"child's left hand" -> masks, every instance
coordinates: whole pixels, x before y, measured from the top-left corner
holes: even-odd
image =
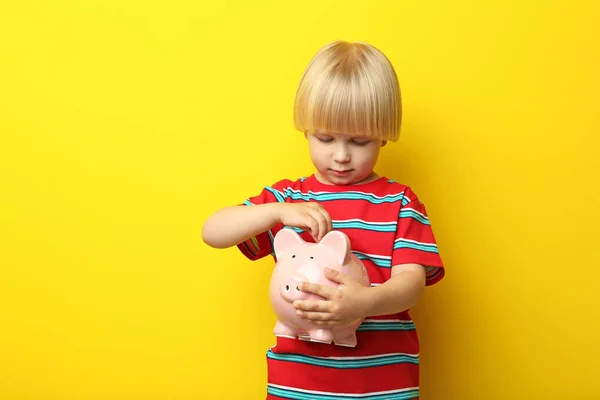
[[[297,315],[302,318],[305,318],[318,325],[325,325],[329,326],[346,324],[360,318],[366,317],[368,313],[369,289],[353,278],[340,272],[326,268],[324,273],[328,279],[340,283],[339,288],[334,288],[305,282],[300,285],[300,290],[322,296],[326,300],[298,300],[294,302],[294,306],[297,310]]]

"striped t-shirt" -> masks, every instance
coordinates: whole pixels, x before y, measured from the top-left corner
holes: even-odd
[[[355,399],[399,400],[419,398],[419,342],[414,324],[407,310],[397,314],[367,318],[357,331],[357,346],[353,348],[280,337],[276,338],[276,345],[267,351],[268,384],[267,399],[327,400]],[[312,176],[294,181],[284,180],[263,189],[261,193],[246,200],[244,204],[248,206],[273,202],[301,202],[316,201],[324,207],[332,218],[333,229],[342,231],[349,237],[353,253],[363,262],[368,271],[372,285],[382,284],[390,278],[391,266],[415,262],[426,267],[428,285],[434,284],[444,276],[443,266],[425,208],[409,187],[383,177],[369,183],[349,186],[325,185]],[[283,228],[281,224],[238,245],[243,255],[253,260],[274,254],[272,244],[274,235]],[[295,228],[304,240],[314,242],[309,233]]]

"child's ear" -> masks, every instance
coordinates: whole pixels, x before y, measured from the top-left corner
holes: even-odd
[[[384,147],[387,143],[387,141],[385,140],[383,140],[381,146],[382,147]]]
[[[308,133],[305,131],[304,133],[304,137],[307,138]]]

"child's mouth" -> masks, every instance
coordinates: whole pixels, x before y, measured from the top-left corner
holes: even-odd
[[[352,170],[335,170],[331,169],[332,174],[339,177],[347,176]]]

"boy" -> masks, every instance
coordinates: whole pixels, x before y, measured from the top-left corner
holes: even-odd
[[[444,271],[426,209],[409,187],[377,175],[374,169],[381,148],[389,141],[398,141],[401,121],[400,89],[394,69],[385,55],[371,45],[338,41],[326,45],[311,60],[304,73],[296,95],[294,116],[296,128],[306,136],[315,173],[306,178],[280,181],[247,200],[244,204],[223,208],[209,217],[203,226],[203,241],[217,249],[236,245],[247,258],[254,260],[273,254],[272,237],[285,226],[298,228],[304,240],[317,242],[332,229],[340,230],[348,235],[354,254],[362,260],[368,271],[372,285],[368,289],[346,275],[329,270],[325,272],[329,279],[344,284],[335,289],[308,283],[301,284],[301,290],[322,296],[323,300],[294,302],[298,315],[319,324],[331,326],[361,317],[368,317],[357,331],[358,346],[352,348],[277,337],[277,344],[267,352],[268,378],[267,399],[417,399],[419,395],[419,346],[417,333],[407,310],[417,303],[425,287],[442,279]]]

